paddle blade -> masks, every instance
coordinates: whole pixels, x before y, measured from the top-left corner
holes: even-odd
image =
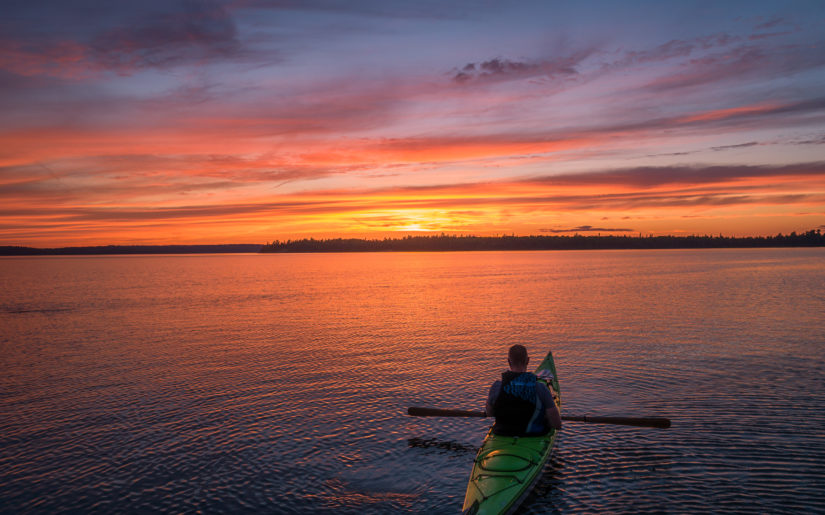
[[[665,429],[671,427],[671,420],[661,417],[623,417],[585,416],[577,416],[563,415],[561,420],[599,424],[605,424],[624,425],[640,427],[648,427]]]
[[[486,413],[482,411],[473,411],[455,410],[419,407],[409,407],[407,411],[409,416],[431,416],[454,417],[486,417]]]

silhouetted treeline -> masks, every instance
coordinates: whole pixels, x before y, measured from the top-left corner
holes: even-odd
[[[429,236],[407,236],[403,238],[368,239],[306,239],[271,242],[262,247],[260,252],[372,252],[395,251],[463,251],[512,250],[578,250],[601,249],[664,249],[717,248],[782,247],[805,247],[825,246],[825,237],[820,230],[813,230],[800,234],[793,232],[788,235],[779,234],[775,236],[759,237],[691,236],[623,236],[607,235],[586,236],[582,235],[562,236],[497,236],[493,237],[437,235]]]
[[[85,247],[39,248],[16,246],[0,246],[0,255],[102,255],[125,254],[177,254],[210,253],[258,253],[263,245],[257,244],[223,244],[221,245],[181,245],[139,246],[117,245]]]
[[[135,246],[119,245],[84,247],[40,248],[17,246],[0,246],[0,255],[11,256],[22,255],[90,255],[139,254],[252,253],[261,252],[367,252],[440,251],[529,250],[645,249],[710,248],[785,247],[810,247],[825,246],[825,235],[818,229],[805,232],[763,237],[689,236],[621,236],[609,235],[586,236],[582,235],[562,236],[455,236],[449,235],[407,236],[403,238],[368,239],[308,239],[277,241],[263,245],[256,244]]]

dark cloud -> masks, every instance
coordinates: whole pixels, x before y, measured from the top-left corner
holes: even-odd
[[[698,151],[685,151],[683,152],[662,153],[656,154],[648,154],[647,157],[666,157],[683,156],[697,153]]]
[[[567,233],[590,232],[633,232],[633,229],[625,228],[611,228],[595,227],[588,225],[583,225],[577,227],[565,229],[549,229],[545,228],[539,229],[540,232],[551,233]]]
[[[769,144],[772,143],[748,142],[748,143],[729,145],[718,146],[710,147],[710,150],[715,152],[733,149],[750,147]],[[693,154],[702,153],[708,149],[699,149],[697,150],[679,152],[652,154],[648,154],[647,157],[667,157],[691,155]]]
[[[796,145],[825,145],[825,134],[820,136],[809,139],[798,141],[791,142]]]
[[[584,49],[572,53],[568,55],[534,62],[526,61],[517,61],[499,57],[479,62],[471,62],[453,70],[453,80],[458,83],[465,83],[471,81],[500,81],[520,79],[540,76],[551,78],[562,76],[574,76],[578,74],[577,67],[583,61],[593,54],[594,49]]]
[[[500,78],[505,76],[516,77],[533,74],[541,67],[538,64],[516,61],[500,58],[495,58],[490,60],[478,63],[469,63],[464,66],[453,76],[453,80],[460,83],[466,82],[475,79]]]
[[[745,143],[729,145],[715,146],[709,148],[680,152],[652,154],[648,154],[647,157],[678,156],[690,155],[704,152],[708,150],[716,152],[757,146],[790,144],[793,145],[814,145],[825,144],[825,135],[820,137],[804,140],[782,140],[764,141],[760,142],[754,141]]]
[[[597,48],[587,48],[559,58],[540,59],[535,61],[516,61],[499,57],[486,61],[469,63],[453,70],[453,80],[462,83],[472,80],[505,80],[544,75],[551,77],[560,76],[573,76],[578,74],[578,66],[584,60],[597,52]],[[728,52],[730,45],[742,41],[742,36],[720,33],[686,40],[674,39],[656,46],[649,50],[632,50],[621,52],[621,58],[604,65],[604,71],[643,64],[657,63],[679,58],[686,58],[698,52],[724,47],[724,52]],[[695,58],[686,64],[692,63],[708,56]]]
[[[745,148],[759,145],[759,142],[749,142],[747,143],[728,145],[711,147],[711,150],[716,151],[721,151],[731,149],[741,148]]]
[[[492,74],[492,75],[508,73],[521,73],[534,71],[537,67],[537,65],[500,59],[496,58],[491,60],[480,63],[478,67],[481,73]]]

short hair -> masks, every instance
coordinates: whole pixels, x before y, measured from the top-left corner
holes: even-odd
[[[508,352],[508,359],[512,364],[517,365],[526,365],[528,361],[527,349],[522,345],[516,344],[511,346]]]

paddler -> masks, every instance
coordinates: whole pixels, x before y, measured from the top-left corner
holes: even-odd
[[[496,417],[493,432],[500,435],[513,436],[533,436],[545,434],[551,429],[561,429],[562,423],[560,413],[546,384],[537,380],[536,375],[526,371],[529,360],[526,348],[522,345],[517,344],[510,347],[508,354],[509,370],[502,373],[502,379],[494,382],[490,389],[486,406],[487,415]]]

